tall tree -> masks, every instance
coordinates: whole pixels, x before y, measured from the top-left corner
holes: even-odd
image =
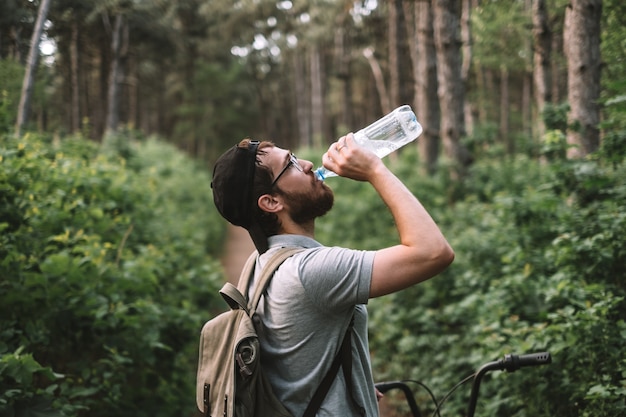
[[[549,94],[551,103],[557,104],[566,100],[567,88],[567,67],[563,39],[564,31],[565,9],[570,0],[546,0],[549,19],[548,23],[551,33],[550,58],[550,74],[551,90]]]
[[[527,137],[532,138],[533,123],[531,122],[532,106],[533,101],[532,98],[533,71],[532,43],[533,38],[524,36],[522,42],[524,52],[528,51],[524,60],[525,65],[522,78],[521,120],[522,122],[521,127],[522,127],[521,131],[525,133]],[[532,15],[532,0],[524,0],[524,14],[528,16]]]
[[[504,142],[508,155],[514,153],[514,144],[509,133],[510,100],[509,96],[510,96],[509,69],[504,63],[500,67],[500,113],[499,132],[501,140]]]
[[[459,2],[455,0],[433,0],[433,28],[437,60],[438,86],[438,93],[441,110],[441,136],[446,156],[455,164],[456,169],[452,174],[456,177],[463,177],[472,160],[471,155],[461,141],[465,135],[464,116],[465,94],[463,82],[461,75],[461,43],[459,34],[460,26],[460,17]]]
[[[461,76],[464,83],[468,83],[472,57],[472,50],[471,45],[472,41],[471,32],[471,12],[474,0],[462,0],[460,26],[460,30],[462,45],[462,65]]]
[[[294,77],[294,91],[295,95],[294,100],[296,109],[299,146],[312,146],[311,133],[311,124],[310,111],[311,107],[310,92],[310,88],[306,81],[308,78],[306,71],[306,57],[299,48],[292,52],[293,69]]]
[[[80,115],[80,93],[79,70],[79,22],[75,20],[71,23],[70,55],[71,92],[71,127],[73,132],[79,132],[81,124]]]
[[[534,55],[533,59],[534,63],[533,72],[535,100],[538,115],[537,120],[537,133],[541,138],[545,130],[545,125],[541,116],[546,104],[550,102],[551,86],[551,53],[552,39],[547,12],[545,0],[533,0],[532,9],[533,34],[534,42]]]
[[[21,131],[28,121],[33,88],[35,81],[35,75],[38,64],[40,52],[39,47],[44,26],[47,16],[50,4],[50,0],[42,0],[40,5],[34,30],[31,38],[29,56],[28,54],[27,64],[22,87],[15,132],[16,137],[21,136]]]
[[[388,14],[388,34],[387,38],[388,44],[388,61],[389,83],[389,99],[392,108],[400,105],[400,59],[399,54],[400,32],[400,15],[402,17],[400,0],[388,0],[387,4]]]
[[[412,62],[414,85],[414,109],[418,118],[424,129],[422,136],[418,141],[419,152],[423,161],[426,174],[433,175],[436,171],[439,153],[439,136],[440,116],[439,103],[437,93],[437,78],[436,55],[433,37],[432,14],[431,3],[427,1],[414,2],[404,1],[403,5],[409,39],[409,50]]]
[[[109,78],[107,100],[107,118],[105,135],[109,135],[117,131],[120,118],[120,100],[121,88],[124,77],[124,63],[128,49],[128,25],[125,16],[120,13],[115,16],[115,21],[111,33],[111,51],[112,55],[111,64],[111,68],[109,74]]]
[[[352,86],[350,78],[351,45],[350,40],[346,33],[346,23],[349,17],[348,13],[345,11],[337,15],[334,42],[335,71],[340,85],[339,89],[340,91],[339,95],[340,105],[339,126],[341,131],[354,129],[351,114],[351,110]]]
[[[368,47],[363,50],[363,54],[370,66],[375,82],[376,87],[379,97],[381,108],[385,115],[393,110],[381,66],[375,55],[374,48]]]
[[[498,125],[497,137],[508,152],[512,152],[515,147],[511,134],[513,123],[519,120],[511,117],[511,109],[519,108],[518,103],[529,104],[530,47],[531,43],[526,41],[531,14],[525,12],[525,2],[491,1],[482,3],[473,15],[473,32],[475,40],[473,50],[480,91],[478,92],[488,98],[483,104],[490,106],[481,121]],[[525,115],[528,110],[519,109],[523,111],[512,113]],[[520,127],[524,127],[523,122]]]
[[[598,100],[600,96],[600,67],[601,63],[600,54],[600,27],[602,11],[602,0],[571,0],[565,14],[564,37],[564,48],[567,59],[568,71],[568,100],[571,109],[568,115],[567,143],[573,146],[568,151],[568,157],[581,157],[595,151],[599,146],[599,105]]]
[[[324,102],[324,80],[322,54],[318,45],[312,45],[309,50],[309,54],[311,90],[311,107],[312,131],[313,145],[321,147],[323,143],[324,131]]]
[[[469,87],[471,63],[472,63],[472,47],[471,24],[471,12],[474,0],[462,0],[461,13],[460,30],[462,45],[462,58],[461,77],[465,87],[465,91],[468,91]],[[470,101],[466,99],[464,112],[466,129],[469,134],[472,133],[474,126],[473,113]]]

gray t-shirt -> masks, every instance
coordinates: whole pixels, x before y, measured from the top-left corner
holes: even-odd
[[[269,239],[270,249],[257,260],[255,281],[262,267],[276,249],[282,247],[301,247],[306,249],[289,258],[279,267],[258,307],[257,313],[261,320],[262,328],[258,329],[262,350],[262,363],[275,393],[290,412],[296,416],[302,416],[312,396],[326,374],[340,348],[344,335],[353,315],[355,319],[352,335],[352,375],[354,396],[365,409],[367,416],[379,416],[372,375],[367,336],[367,311],[365,305],[368,301],[374,256],[375,252],[323,246],[315,240],[300,235],[277,235]],[[358,416],[347,391],[341,368],[318,413],[318,417]],[[254,291],[255,284],[253,280],[249,290]]]

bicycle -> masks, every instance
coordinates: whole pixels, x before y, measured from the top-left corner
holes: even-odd
[[[522,355],[508,354],[502,359],[484,364],[474,373],[465,378],[454,386],[443,398],[439,403],[429,388],[421,382],[415,381],[398,381],[380,382],[375,384],[376,388],[383,394],[393,389],[398,389],[403,392],[413,417],[422,417],[422,414],[416,402],[412,391],[406,382],[414,382],[426,389],[435,405],[435,409],[432,415],[441,417],[440,410],[443,405],[453,392],[468,381],[473,379],[472,387],[468,404],[466,417],[474,417],[481,381],[484,375],[489,371],[498,370],[510,372],[514,372],[522,367],[543,365],[550,364],[552,360],[549,352],[541,352]]]

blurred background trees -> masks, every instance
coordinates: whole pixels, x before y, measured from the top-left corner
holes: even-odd
[[[456,250],[457,260],[443,275],[410,290],[371,302],[371,343],[376,379],[413,378],[429,383],[439,395],[482,363],[507,354],[549,349],[556,360],[552,366],[484,382],[477,414],[500,416],[625,416],[626,364],[620,349],[626,338],[625,164],[626,146],[626,3],[620,0],[389,0],[385,1],[167,0],[51,0],[38,37],[36,21],[46,8],[43,0],[0,1],[0,416],[173,416],[194,414],[194,374],[199,328],[210,315],[225,308],[214,291],[225,277],[219,263],[226,227],[211,203],[208,168],[216,156],[245,136],[271,140],[317,163],[328,144],[344,133],[361,128],[400,104],[411,104],[425,130],[415,145],[390,156],[389,164],[429,208]],[[395,242],[395,229],[382,204],[365,184],[336,179],[331,185],[338,196],[334,210],[318,222],[320,242],[371,249]],[[446,404],[445,415],[463,414],[465,398],[461,392]],[[21,91],[28,72],[34,76],[29,101]],[[391,410],[402,412],[390,395]]]
[[[590,126],[606,119],[602,103],[618,95],[615,91],[600,88],[600,66],[604,63],[603,85],[619,83],[624,74],[618,55],[623,52],[621,3],[614,0],[597,1],[535,0],[498,1],[461,0],[361,2],[341,1],[315,1],[304,4],[272,0],[228,2],[191,0],[146,2],[56,0],[51,4],[40,49],[45,55],[38,69],[38,86],[28,127],[60,133],[82,132],[97,141],[120,129],[134,129],[163,136],[191,155],[209,159],[225,146],[247,135],[271,139],[293,147],[326,144],[348,130],[355,130],[401,104],[412,104],[425,128],[424,145],[435,150],[425,153],[434,165],[438,155],[434,144],[441,140],[444,154],[461,170],[472,162],[473,132],[494,131],[493,139],[509,153],[536,143],[544,132],[542,114],[545,107],[569,102],[567,139],[584,155],[597,148],[601,131]],[[3,3],[0,33],[0,64],[6,72],[16,63],[25,64],[40,2],[13,0]],[[3,88],[9,96],[15,94],[8,79]]]

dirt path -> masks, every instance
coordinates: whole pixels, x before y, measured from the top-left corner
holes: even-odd
[[[226,245],[224,249],[221,261],[225,271],[228,281],[236,285],[238,281],[240,273],[248,257],[255,249],[252,241],[247,231],[240,227],[234,226],[229,224],[228,227]]]

